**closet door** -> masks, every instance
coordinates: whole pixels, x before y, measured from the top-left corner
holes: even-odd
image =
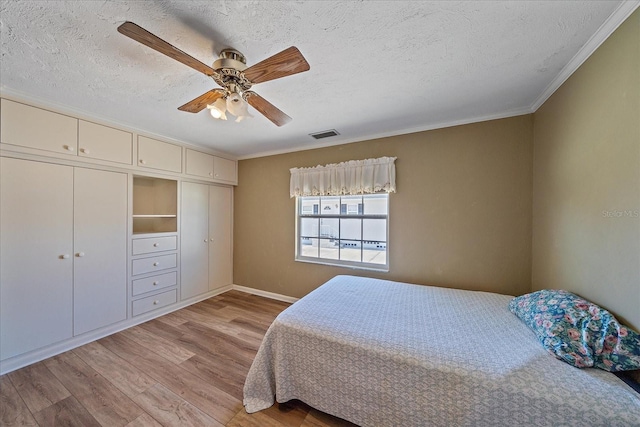
[[[2,360],[72,337],[73,212],[73,168],[66,166],[6,158],[0,158],[0,356]]]
[[[127,315],[127,193],[127,174],[80,168],[75,168],[74,177],[74,336],[126,319]]]
[[[190,298],[208,291],[209,287],[208,282],[208,229],[209,185],[182,182],[181,207],[181,300]]]
[[[232,188],[228,187],[214,186],[210,186],[209,209],[209,290],[213,290],[232,284]]]

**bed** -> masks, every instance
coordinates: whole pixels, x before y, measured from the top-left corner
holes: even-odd
[[[244,406],[249,413],[267,408],[275,403],[298,399],[320,410],[363,426],[486,426],[517,425],[640,426],[640,398],[636,392],[612,373],[597,369],[578,369],[549,355],[528,327],[508,309],[511,296],[424,286],[351,276],[337,276],[295,303],[277,317],[267,332],[251,367],[244,386]]]

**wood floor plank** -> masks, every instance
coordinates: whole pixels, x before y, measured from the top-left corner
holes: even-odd
[[[140,416],[125,426],[128,427],[164,427],[159,422],[155,420],[152,416],[145,412]]]
[[[13,385],[31,412],[35,413],[53,404],[70,396],[71,394],[64,386],[49,370],[42,362],[39,362],[19,370],[12,372],[7,375]]]
[[[218,388],[241,401],[243,398],[243,386],[248,372],[248,368],[241,367],[236,364],[229,364],[223,360],[206,357],[198,353],[197,355],[183,362],[180,366],[199,377],[204,381],[211,381]]]
[[[232,363],[238,363],[244,366],[250,366],[254,358],[258,348],[254,345],[236,337],[228,335],[216,329],[207,327],[198,323],[188,322],[180,327],[190,332],[182,336],[179,341],[184,347],[193,349],[197,352],[200,351],[225,357]]]
[[[128,397],[72,352],[67,352],[46,360],[45,365],[64,385],[98,422],[106,426],[124,426],[142,414],[142,410]]]
[[[175,326],[164,323],[158,319],[154,319],[138,325],[138,326],[142,328],[151,333],[173,342],[181,337],[184,332],[177,327],[181,325],[175,325]]]
[[[34,414],[39,426],[44,427],[72,426],[93,427],[100,427],[101,425],[79,402],[73,395]]]
[[[180,316],[180,311],[176,311],[176,312],[169,313],[158,318],[154,319],[171,326],[177,326],[187,321],[187,320]]]
[[[73,350],[74,353],[122,392],[129,397],[132,398],[143,392],[158,382],[156,381],[123,359],[113,353],[97,342],[92,342]]]
[[[179,364],[196,354],[183,348],[175,343],[165,339],[146,330],[138,326],[136,326],[120,332],[120,334],[136,342],[151,351],[176,364]]]
[[[168,426],[200,427],[202,426],[219,427],[225,426],[209,416],[196,407],[161,385],[158,384],[136,397],[135,401],[149,414],[163,425]]]
[[[358,427],[358,426],[348,421],[342,419],[322,412],[315,409],[311,409],[308,414],[301,426],[302,427]]]
[[[11,382],[8,376],[6,375],[0,377],[0,425],[5,426],[36,426],[38,425],[28,408]]]
[[[138,345],[138,344],[119,333],[99,340],[100,343],[113,352],[126,359],[133,365],[158,381],[164,386],[176,394],[182,397],[219,422],[225,425],[242,407],[242,403],[237,399],[233,397],[197,376]]]

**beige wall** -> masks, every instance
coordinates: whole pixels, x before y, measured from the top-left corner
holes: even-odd
[[[534,115],[534,162],[532,280],[534,290],[545,288],[565,288],[608,308],[636,329],[640,328],[640,12],[636,11],[565,83]]]
[[[531,284],[531,202],[532,180],[532,115],[518,117],[325,148],[239,161],[239,186],[235,189],[234,228],[234,280],[236,284],[295,297],[303,296],[337,274],[354,274],[424,284],[517,294],[529,292]],[[390,272],[382,273],[294,262],[295,199],[289,199],[289,168],[396,155],[398,193],[390,195]]]

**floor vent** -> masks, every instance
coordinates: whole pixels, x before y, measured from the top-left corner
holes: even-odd
[[[330,129],[332,130],[328,130],[314,133],[310,134],[309,135],[316,139],[320,139],[337,136],[341,134],[334,129]]]

